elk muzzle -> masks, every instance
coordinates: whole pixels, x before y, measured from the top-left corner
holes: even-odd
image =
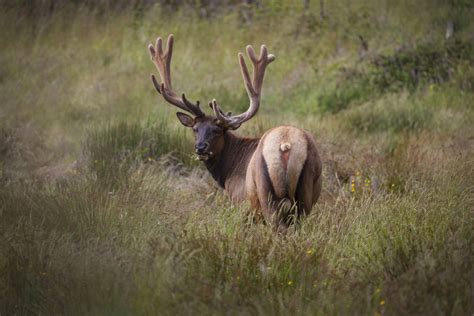
[[[212,154],[213,153],[208,151],[209,148],[209,144],[206,142],[200,142],[195,144],[195,152],[199,160],[204,161],[208,160]]]

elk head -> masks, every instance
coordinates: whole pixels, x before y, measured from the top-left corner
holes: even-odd
[[[224,135],[229,130],[234,130],[238,128],[245,122],[251,119],[257,112],[259,108],[262,85],[266,68],[268,64],[275,60],[275,56],[267,53],[267,48],[262,44],[259,57],[257,57],[251,45],[247,46],[247,53],[253,65],[253,77],[251,78],[242,53],[238,53],[239,61],[246,90],[249,97],[250,103],[248,110],[241,114],[232,116],[231,112],[225,113],[214,98],[209,104],[215,115],[207,115],[201,110],[199,101],[193,103],[187,100],[184,93],[180,97],[172,90],[171,75],[171,60],[172,56],[174,39],[173,35],[169,35],[167,43],[166,50],[163,50],[163,42],[161,37],[157,38],[155,46],[150,44],[148,48],[153,62],[158,70],[161,80],[160,84],[154,75],[152,75],[152,80],[156,89],[163,97],[167,102],[189,113],[190,115],[181,112],[177,112],[177,116],[179,120],[184,126],[192,128],[195,136],[195,152],[199,159],[205,161],[219,155],[224,146]]]

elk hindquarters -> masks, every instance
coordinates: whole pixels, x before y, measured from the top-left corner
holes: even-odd
[[[294,200],[299,178],[307,157],[307,149],[308,145],[305,133],[301,130],[297,128],[288,126],[282,126],[270,130],[263,136],[260,144],[262,147],[262,155],[268,170],[269,177],[271,181],[271,185],[277,198],[281,199],[287,197]]]

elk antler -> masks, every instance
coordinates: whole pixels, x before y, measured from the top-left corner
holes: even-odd
[[[211,102],[209,104],[212,108],[217,118],[229,129],[237,129],[243,123],[251,119],[257,112],[259,108],[261,92],[266,66],[275,60],[275,56],[268,53],[266,46],[262,44],[260,51],[260,55],[257,59],[253,47],[249,45],[247,47],[247,53],[253,65],[253,80],[251,81],[248,69],[242,53],[239,53],[239,61],[241,69],[246,90],[250,100],[250,105],[247,111],[241,114],[233,116],[229,113],[225,114],[217,103],[215,99]]]
[[[148,47],[150,54],[152,60],[159,72],[162,83],[160,85],[153,74],[151,77],[156,90],[160,93],[167,102],[180,108],[185,111],[189,112],[197,117],[206,115],[201,111],[198,100],[195,105],[187,100],[184,93],[182,94],[181,98],[172,90],[171,77],[171,69],[170,67],[173,49],[174,36],[171,33],[168,38],[166,50],[163,53],[162,38],[158,37],[156,41],[156,48],[151,43]]]

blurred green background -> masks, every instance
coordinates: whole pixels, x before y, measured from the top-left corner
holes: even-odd
[[[67,0],[5,1],[0,1],[0,276],[0,314],[312,314],[469,314],[473,312],[474,246],[474,158],[474,3],[468,0],[372,1],[323,0],[289,1],[235,1],[148,0],[94,1]],[[315,136],[324,164],[323,195],[310,216],[283,238],[262,223],[255,223],[246,205],[234,207],[192,155],[192,133],[179,124],[172,108],[155,92],[149,76],[156,72],[147,52],[147,45],[173,32],[176,38],[172,64],[174,89],[204,104],[215,97],[226,111],[242,112],[249,106],[236,56],[248,44],[258,47],[264,43],[277,58],[267,69],[259,115],[237,130],[240,135],[258,136],[271,127],[286,124],[305,128]]]

